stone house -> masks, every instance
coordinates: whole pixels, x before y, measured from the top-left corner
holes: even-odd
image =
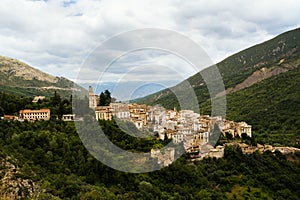
[[[24,110],[20,110],[19,113],[19,118],[22,120],[27,120],[31,121],[40,120],[49,120],[50,118],[50,109],[46,109],[34,110],[26,109]]]
[[[112,110],[111,106],[97,106],[95,109],[96,120],[112,120]]]

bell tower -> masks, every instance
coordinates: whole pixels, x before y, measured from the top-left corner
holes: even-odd
[[[89,86],[89,107],[93,109],[95,109],[97,107],[98,95],[94,94],[92,86]]]

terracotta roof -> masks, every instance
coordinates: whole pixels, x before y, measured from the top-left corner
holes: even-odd
[[[26,110],[22,110],[18,111],[22,114],[29,113],[35,113],[46,112],[50,112],[50,109],[44,109],[36,110],[24,109]]]
[[[17,116],[9,115],[4,115],[4,119],[13,119],[17,118]]]

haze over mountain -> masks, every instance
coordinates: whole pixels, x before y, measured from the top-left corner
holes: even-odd
[[[63,96],[67,96],[71,94],[73,89],[78,90],[84,89],[77,85],[73,82],[63,77],[55,77],[32,67],[22,62],[15,59],[0,56],[0,85],[1,91],[6,91],[14,94],[26,96],[43,95],[48,96],[52,96],[55,90]]]

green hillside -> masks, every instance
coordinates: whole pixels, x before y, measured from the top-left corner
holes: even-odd
[[[267,143],[276,143],[288,145],[299,146],[300,136],[300,106],[300,67],[300,55],[299,51],[300,43],[300,28],[280,35],[273,39],[240,52],[232,56],[217,64],[223,79],[227,94],[227,114],[226,118],[238,121],[245,121],[253,126],[254,134],[260,142]],[[200,74],[200,72],[186,80],[193,86],[198,98],[201,114],[210,114],[210,97],[207,89]],[[151,104],[160,104],[170,109],[174,107],[179,108],[176,96],[168,89],[141,99],[136,102]],[[244,87],[232,92],[231,88],[235,88],[244,84]],[[249,86],[249,81],[257,79],[257,82],[252,82]],[[178,90],[180,84],[172,88]]]
[[[265,143],[285,145],[300,147],[300,90],[299,92],[300,84],[300,67],[298,67],[285,73],[272,77],[243,90],[227,95],[227,114],[226,118],[236,121],[245,121],[253,126],[254,135],[260,143]],[[205,113],[210,113],[210,108],[209,101],[201,105],[201,106]]]
[[[283,65],[287,66],[299,58],[300,52],[300,28],[284,33],[270,40],[247,49],[235,54],[216,64],[222,76],[224,84],[226,89],[233,87],[247,79],[254,72],[263,68],[269,69]],[[166,89],[159,92],[137,100],[136,101],[140,103],[153,104],[161,104],[168,108],[179,107],[175,100],[175,96],[170,89]],[[194,89],[198,97],[199,103],[202,103],[209,99],[209,94],[200,72],[187,79],[187,80]],[[177,90],[182,83],[181,83],[171,89]],[[280,62],[284,59],[283,63]]]
[[[201,161],[189,162],[187,155],[183,156],[169,166],[154,172],[137,174],[124,172],[110,168],[94,158],[84,147],[77,133],[73,122],[63,122],[54,118],[48,121],[37,121],[33,123],[0,120],[0,199],[104,199],[129,200],[133,199],[148,200],[160,199],[164,200],[173,199],[188,199],[192,200],[203,199],[300,199],[299,185],[300,173],[300,154],[282,155],[279,151],[274,154],[270,152],[249,154],[243,154],[240,148],[229,147],[225,149],[224,158],[216,159],[208,158]],[[122,131],[111,121],[100,121],[100,125],[104,127],[104,131],[110,140],[124,149],[146,151],[160,141],[152,139],[141,139],[132,137]],[[12,193],[9,191],[14,191],[16,195],[11,198],[6,198]],[[27,180],[31,184],[22,184]]]
[[[52,96],[55,90],[63,97],[67,97],[72,94],[72,89],[74,88],[82,91],[82,88],[71,81],[63,77],[55,77],[40,71],[22,62],[15,59],[0,56],[0,90],[13,94],[21,96],[31,96],[42,95],[48,97]]]
[[[269,151],[263,153],[243,154],[239,147],[226,147],[223,159],[206,158],[201,161],[191,162],[186,154],[170,165],[160,170],[148,173],[135,174],[112,169],[94,158],[86,149],[79,136],[74,122],[65,122],[55,117],[71,112],[71,100],[61,98],[57,95],[38,103],[32,103],[30,97],[20,97],[2,92],[0,96],[0,117],[4,114],[17,114],[18,110],[22,108],[38,109],[46,107],[51,109],[51,117],[50,121],[22,122],[16,121],[0,120],[0,199],[117,199],[121,200],[142,199],[256,199],[300,199],[299,183],[300,177],[300,153],[284,155],[277,151],[273,154]],[[261,133],[261,137],[255,136],[257,140],[268,142],[268,140],[291,143],[291,138],[299,135],[299,91],[298,93],[300,68],[296,67],[287,72],[272,77],[243,90],[228,95],[229,118],[241,120],[250,119],[255,128],[255,133]],[[114,121],[98,121],[108,139],[116,145],[125,150],[137,152],[148,152],[154,147],[165,145],[165,141],[161,141],[154,138],[135,138],[123,132]],[[209,112],[209,103],[205,102],[201,107],[203,112]],[[270,130],[265,129],[264,125],[268,126],[271,121],[276,121]],[[297,59],[293,59],[290,63],[298,63]],[[266,134],[265,130],[274,134]],[[270,135],[277,136],[273,139]],[[281,128],[282,132],[277,132]]]
[[[266,128],[267,126],[269,131],[273,132],[277,132],[277,130],[288,131],[296,131],[300,134],[299,130],[300,124],[300,66],[298,68],[265,80],[258,84],[253,85],[253,86],[237,92],[227,95],[228,110],[227,111],[227,117],[236,120],[245,120],[254,125],[257,130]]]

